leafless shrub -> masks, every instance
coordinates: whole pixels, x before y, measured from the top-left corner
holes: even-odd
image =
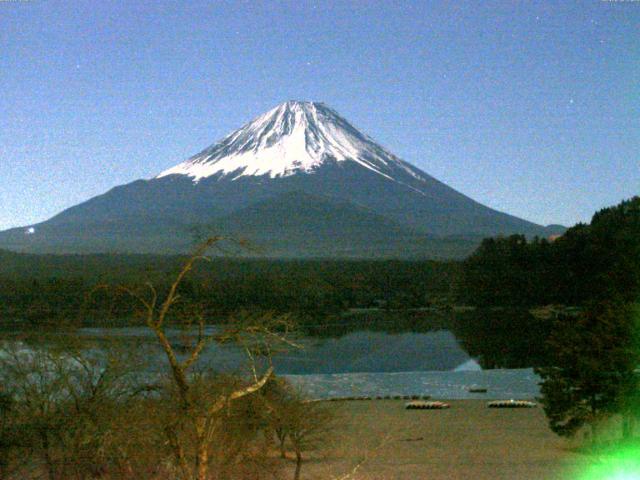
[[[133,371],[131,356],[121,351],[70,348],[66,350],[41,348],[35,349],[27,348],[20,344],[14,343],[0,349],[0,377],[11,405],[10,420],[14,427],[14,444],[22,453],[22,459],[27,460],[24,467],[43,471],[49,480],[98,477],[118,463],[112,452],[113,435],[112,420],[118,416],[121,407],[130,393],[130,377]]]
[[[271,429],[276,437],[281,457],[286,458],[287,448],[291,449],[295,457],[296,466],[294,473],[294,480],[299,480],[305,454],[328,444],[336,434],[337,420],[335,407],[325,402],[311,402],[297,389],[282,379],[274,379],[266,386],[264,397],[269,412],[268,421]]]

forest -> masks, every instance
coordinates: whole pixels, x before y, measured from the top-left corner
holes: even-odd
[[[459,287],[460,301],[477,306],[528,307],[553,304],[582,305],[594,298],[620,296],[626,301],[636,301],[640,292],[640,197],[634,197],[615,206],[603,209],[594,214],[590,224],[577,224],[555,240],[535,238],[529,241],[522,235],[485,239],[477,250],[463,263]]]
[[[243,311],[293,315],[304,334],[338,336],[360,328],[390,331],[423,331],[443,328],[453,330],[466,350],[486,367],[522,367],[547,363],[546,342],[558,318],[573,318],[583,307],[601,299],[636,302],[640,294],[640,196],[595,213],[590,224],[577,224],[557,239],[528,239],[520,235],[485,239],[475,252],[463,262],[419,261],[291,260],[215,258],[199,264],[180,285],[181,300],[174,308],[170,321],[189,315],[203,315],[207,323],[224,323],[231,315]],[[137,304],[115,286],[138,289],[148,282],[164,293],[186,257],[141,255],[32,255],[1,251],[0,256],[0,313],[4,330],[137,324]],[[464,314],[451,314],[467,306]]]
[[[461,265],[453,262],[420,261],[272,260],[215,258],[209,262],[201,262],[180,286],[181,302],[184,308],[197,308],[212,323],[221,323],[229,314],[242,310],[255,310],[294,314],[304,317],[313,317],[315,324],[324,318],[355,308],[380,307],[390,309],[416,308],[452,304],[453,285]],[[166,290],[185,257],[177,256],[111,255],[65,256],[45,256],[20,254],[0,251],[0,309],[5,326],[17,322],[27,325],[54,326],[66,323],[95,324],[105,317],[110,322],[128,323],[134,320],[135,307],[127,297],[104,289],[97,291],[95,287],[125,285],[134,289],[149,281],[160,291]]]

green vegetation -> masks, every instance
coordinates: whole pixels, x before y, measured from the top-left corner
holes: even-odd
[[[608,298],[620,296],[624,302],[632,302],[640,298],[640,196],[597,212],[589,225],[579,224],[567,230],[565,234],[552,242],[537,238],[529,242],[523,236],[515,235],[510,237],[485,239],[475,253],[465,261],[463,265],[459,291],[461,300],[468,304],[480,306],[529,307],[552,304],[583,305],[595,298]]]
[[[613,301],[627,307],[640,299],[640,196],[616,205],[597,212],[589,225],[580,224],[568,229],[566,233],[554,241],[536,238],[530,241],[519,235],[484,240],[476,252],[463,263],[458,285],[458,301],[479,307],[477,311],[457,321],[457,331],[468,351],[479,358],[484,367],[501,366],[548,366],[558,361],[558,337],[564,328],[581,328],[584,335],[596,337],[597,331],[583,331],[599,323],[581,321],[593,309],[603,309]],[[623,335],[611,341],[622,345],[626,339]],[[571,348],[571,334],[567,333],[565,348]],[[548,348],[544,347],[552,334],[555,344]],[[557,305],[553,308],[539,309],[544,305]],[[587,311],[576,317],[582,309]]]
[[[591,438],[595,440],[598,425],[613,415],[622,414],[623,437],[627,438],[632,434],[633,426],[638,415],[640,379],[636,371],[640,366],[640,334],[636,307],[617,301],[600,301],[590,305],[576,318],[560,317],[555,324],[547,343],[550,353],[549,366],[536,369],[543,380],[541,386],[542,402],[552,430],[562,436],[572,436],[584,426],[591,427]]]
[[[222,323],[230,314],[243,310],[295,313],[303,324],[335,323],[336,316],[351,308],[383,307],[387,309],[403,309],[452,303],[452,287],[458,268],[458,263],[427,261],[340,261],[308,260],[292,261],[217,259],[197,265],[192,274],[180,287],[182,308],[196,308],[205,315],[208,323]],[[135,307],[129,297],[109,292],[92,293],[96,285],[126,285],[133,287],[147,281],[152,282],[160,292],[164,292],[185,258],[135,255],[41,256],[0,252],[0,319],[9,327],[18,320],[33,326],[76,324],[95,325],[106,319],[126,324],[134,322]]]
[[[536,238],[531,241],[522,236],[485,239],[475,253],[463,263],[459,286],[462,301],[481,307],[472,318],[458,324],[458,333],[470,354],[479,357],[484,366],[518,366],[518,358],[537,367],[536,372],[542,377],[541,400],[553,431],[564,436],[573,436],[584,427],[590,427],[592,440],[596,440],[598,427],[614,416],[621,417],[622,437],[627,441],[634,433],[634,425],[640,412],[640,328],[637,303],[640,299],[640,197],[635,197],[618,205],[597,212],[589,225],[578,224],[554,241]],[[539,305],[561,304],[565,307],[517,314],[514,309],[532,310]],[[580,307],[571,313],[566,306]]]

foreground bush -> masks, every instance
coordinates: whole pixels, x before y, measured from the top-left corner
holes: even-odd
[[[272,354],[295,344],[287,338],[291,325],[288,316],[248,315],[233,319],[215,335],[207,332],[203,313],[195,306],[180,305],[182,282],[195,265],[220,238],[211,238],[200,245],[185,263],[167,290],[159,293],[150,282],[138,289],[122,286],[116,289],[132,299],[142,320],[151,333],[166,362],[159,374],[152,374],[140,360],[146,356],[139,346],[125,345],[118,349],[105,349],[103,345],[65,345],[58,348],[52,343],[29,348],[15,341],[0,354],[0,375],[7,391],[0,409],[7,440],[0,442],[0,472],[15,471],[18,478],[46,477],[50,480],[97,478],[168,478],[184,480],[206,480],[228,478],[273,478],[282,464],[271,457],[273,415],[285,410],[288,436],[297,456],[296,479],[300,471],[302,452],[314,445],[320,431],[315,424],[329,418],[322,415],[306,416],[302,413],[320,410],[302,408],[303,397],[274,396],[267,402],[261,392],[274,378]],[[242,375],[222,375],[214,372],[215,365],[202,365],[202,354],[213,342],[237,345],[246,355],[248,369]],[[183,332],[179,348],[170,340],[166,329],[169,324]],[[18,465],[12,458],[22,458],[24,464]]]

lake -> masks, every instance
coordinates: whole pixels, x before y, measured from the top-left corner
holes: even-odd
[[[434,398],[452,399],[485,398],[489,399],[534,398],[539,394],[538,378],[531,369],[504,369],[482,370],[476,361],[467,354],[451,331],[443,330],[419,333],[409,332],[395,334],[376,331],[359,330],[336,338],[303,337],[297,340],[303,347],[274,356],[274,366],[277,374],[282,375],[301,386],[314,398],[358,396],[415,395],[430,395]],[[240,370],[246,362],[245,354],[236,347],[213,344],[202,357],[202,365],[215,366],[215,369],[229,371]],[[80,330],[80,335],[101,338],[115,337],[153,339],[151,332],[143,327],[123,328],[85,328]],[[475,386],[488,388],[487,394],[470,393],[468,389]],[[157,348],[155,365],[164,365],[163,353]],[[176,330],[168,330],[169,337],[175,341],[181,333]],[[216,327],[208,327],[207,334],[217,332]]]

